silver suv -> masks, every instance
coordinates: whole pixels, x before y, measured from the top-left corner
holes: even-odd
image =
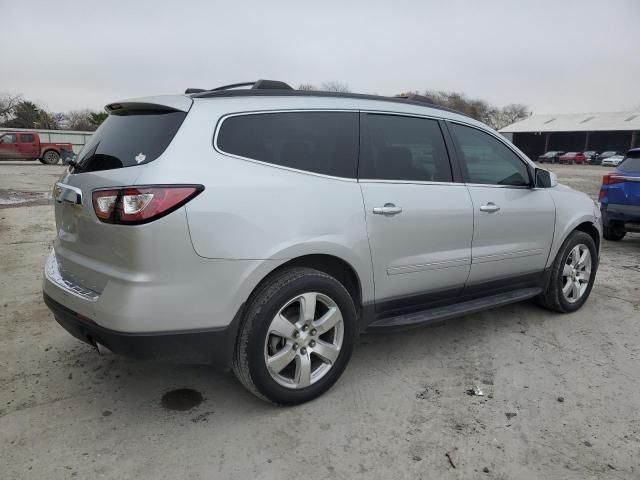
[[[425,103],[423,99],[296,91],[280,81],[259,81],[246,88],[190,89],[183,95],[142,98],[107,105],[108,117],[54,188],[57,237],[45,267],[44,299],[58,322],[74,336],[99,348],[134,357],[216,365],[233,371],[250,392],[277,404],[296,404],[319,396],[340,378],[360,332],[412,327],[531,298],[553,311],[570,312],[580,309],[590,294],[598,264],[601,229],[600,211],[588,196],[558,184],[553,173],[537,168],[524,154],[490,128],[462,114]]]

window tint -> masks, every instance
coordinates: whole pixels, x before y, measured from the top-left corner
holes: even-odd
[[[445,143],[437,121],[423,118],[376,114],[365,114],[364,119],[360,158],[360,168],[359,177],[365,179],[405,180],[410,181],[436,181],[449,182],[453,180]]]
[[[21,143],[33,143],[34,141],[34,135],[32,134],[21,134],[20,139],[21,137]]]
[[[633,156],[629,156],[620,163],[618,169],[626,172],[635,173],[640,173],[640,152],[633,154]]]
[[[7,144],[16,143],[16,135],[14,134],[5,134],[0,137],[0,143]]]
[[[504,144],[490,135],[477,129],[456,124],[450,124],[461,152],[463,172],[468,183],[503,185],[526,186],[530,184],[528,171],[524,162]]]
[[[341,177],[355,178],[357,166],[358,138],[358,114],[347,112],[283,112],[234,116],[224,120],[218,134],[217,147],[223,152],[243,157],[307,171]]]
[[[157,110],[146,110],[142,111],[127,111],[117,114],[110,114],[92,136],[89,141],[79,153],[77,165],[74,169],[74,173],[114,169],[132,166],[153,161],[163,153],[177,132],[186,116],[185,112]]]

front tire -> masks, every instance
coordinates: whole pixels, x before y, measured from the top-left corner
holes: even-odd
[[[54,165],[58,163],[60,158],[59,154],[55,151],[53,150],[49,150],[44,153],[42,159],[40,159],[41,163],[49,165]]]
[[[561,247],[553,263],[550,278],[545,291],[538,296],[537,300],[540,305],[550,310],[562,313],[568,313],[576,311],[584,304],[589,296],[594,283],[598,265],[597,249],[593,238],[587,233],[575,230],[571,233]]]
[[[294,267],[281,271],[265,281],[249,299],[239,334],[233,362],[233,371],[246,388],[257,396],[276,404],[291,405],[302,403],[318,397],[331,387],[341,375],[350,359],[357,332],[357,315],[353,299],[344,286],[334,278],[322,272],[308,268]]]

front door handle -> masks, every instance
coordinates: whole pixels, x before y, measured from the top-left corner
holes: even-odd
[[[496,205],[492,202],[488,202],[487,204],[479,207],[480,211],[490,213],[494,213],[499,211],[500,207]]]
[[[373,207],[373,214],[383,215],[387,215],[389,216],[398,214],[402,212],[402,208],[396,206],[392,203],[387,203],[382,207]]]

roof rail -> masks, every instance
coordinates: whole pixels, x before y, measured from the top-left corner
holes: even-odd
[[[427,97],[419,95],[400,95],[393,97],[389,97],[365,94],[319,91],[295,90],[288,85],[281,82],[263,80],[262,82],[268,82],[276,85],[280,84],[286,86],[281,88],[274,87],[268,88],[263,87],[246,89],[232,89],[212,91],[208,90],[194,92],[194,98],[236,97],[247,96],[286,96],[309,97],[325,97],[344,98],[361,99],[402,103],[407,103],[445,111],[469,117],[469,115],[450,108],[435,104]],[[259,84],[262,81],[257,81],[253,85]]]
[[[199,93],[221,91],[234,89],[244,87],[251,87],[252,90],[294,90],[291,86],[282,81],[261,79],[254,82],[245,82],[226,85],[210,89],[188,88],[185,90],[185,94],[195,94]]]
[[[434,104],[433,100],[426,96],[412,93],[408,94],[400,94],[395,96],[394,98],[398,98],[402,99],[409,100],[416,102],[425,103],[425,104],[434,105]]]

